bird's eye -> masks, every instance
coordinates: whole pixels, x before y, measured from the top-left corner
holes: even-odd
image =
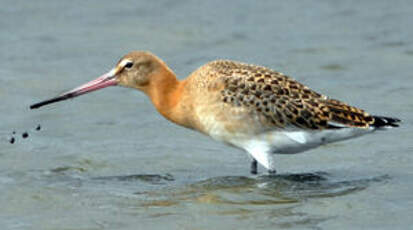
[[[133,63],[131,62],[127,62],[129,63],[126,63],[124,67],[130,69],[133,65]]]

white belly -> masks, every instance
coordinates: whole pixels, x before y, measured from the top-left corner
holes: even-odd
[[[311,131],[270,131],[250,138],[246,140],[234,139],[232,144],[244,149],[249,153],[262,165],[268,169],[274,170],[275,168],[274,154],[293,154],[302,152],[319,146],[325,144],[352,138],[366,134],[373,131],[373,129],[347,128],[335,130]]]
[[[293,154],[305,151],[319,146],[325,144],[342,140],[353,138],[373,131],[375,129],[351,128],[345,128],[319,131],[305,130],[301,130],[293,127],[290,129],[273,129],[264,131],[264,127],[258,128],[259,124],[257,123],[251,127],[247,124],[254,124],[253,120],[245,123],[246,118],[243,113],[237,114],[232,113],[230,118],[222,119],[218,119],[214,114],[210,116],[203,114],[201,121],[204,128],[203,132],[210,136],[214,139],[245,150],[262,165],[268,169],[275,169],[275,163],[273,158],[275,154]],[[233,124],[238,123],[237,126]]]
[[[372,132],[374,129],[345,128],[334,130],[313,131],[301,130],[273,130],[258,134],[239,133],[227,132],[224,128],[217,124],[210,131],[210,136],[215,139],[245,150],[262,165],[268,169],[275,170],[274,154],[293,154],[302,152],[329,143],[348,139],[360,136]]]

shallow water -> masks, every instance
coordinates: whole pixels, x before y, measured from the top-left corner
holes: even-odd
[[[409,229],[413,223],[412,139],[413,83],[411,69],[413,62],[413,5],[408,1],[240,1],[234,2],[212,1],[124,1],[14,1],[2,0],[0,10],[0,95],[2,99],[0,133],[0,226],[5,229],[285,229]],[[110,69],[122,55],[131,50],[149,50],[158,55],[182,78],[201,65],[213,59],[226,58],[264,65],[285,73],[323,93],[363,108],[374,114],[393,116],[403,119],[402,127],[319,148],[303,154],[278,156],[278,175],[268,177],[262,167],[259,176],[249,176],[249,160],[245,153],[213,141],[195,132],[178,127],[164,120],[141,93],[123,88],[112,88],[33,111],[28,110],[29,105],[57,94],[94,78]],[[12,131],[16,131],[14,145],[8,142]],[[27,131],[30,137],[24,139],[21,135]],[[41,131],[34,130],[39,123],[42,127]]]

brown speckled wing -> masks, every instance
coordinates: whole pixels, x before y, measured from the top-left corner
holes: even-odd
[[[264,67],[246,64],[230,61],[216,61],[208,64],[222,78],[225,86],[221,91],[221,98],[223,102],[238,106],[248,107],[252,111],[263,117],[266,122],[280,128],[293,125],[301,128],[317,130],[347,127],[361,127],[365,128],[374,123],[374,118],[362,110],[333,99],[329,99],[325,96],[318,93],[291,78],[280,73]]]

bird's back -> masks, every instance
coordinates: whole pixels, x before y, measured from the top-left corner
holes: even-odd
[[[219,97],[220,103],[226,104],[235,109],[241,109],[258,117],[267,127],[282,128],[296,127],[304,129],[319,130],[346,127],[368,128],[375,124],[375,118],[361,109],[349,105],[334,99],[329,98],[312,90],[308,87],[285,75],[265,67],[224,60],[218,60],[209,63],[200,68],[195,74],[201,88],[207,88],[210,92],[215,90]],[[232,110],[228,108],[228,113]]]

